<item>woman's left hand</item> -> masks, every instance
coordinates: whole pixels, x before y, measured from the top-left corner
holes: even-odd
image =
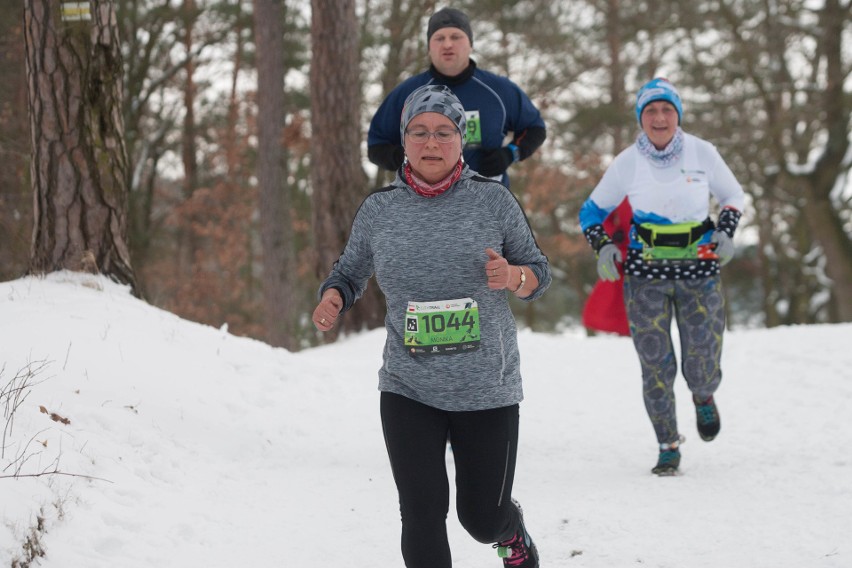
[[[335,324],[343,305],[343,300],[338,289],[330,288],[324,292],[324,293],[312,316],[312,320],[317,329],[324,332],[329,331]]]
[[[485,270],[489,288],[496,290],[504,289],[509,287],[509,282],[511,274],[510,266],[508,261],[491,248],[487,248],[486,251],[489,259],[485,264]]]

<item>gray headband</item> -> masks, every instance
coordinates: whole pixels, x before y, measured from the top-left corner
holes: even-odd
[[[446,85],[425,85],[413,91],[407,98],[402,111],[400,125],[400,136],[403,140],[409,122],[417,115],[428,112],[440,113],[450,119],[456,126],[462,138],[462,145],[464,145],[466,129],[466,119],[463,105],[456,96]]]

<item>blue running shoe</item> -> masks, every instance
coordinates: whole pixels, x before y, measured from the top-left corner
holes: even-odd
[[[721,424],[718,409],[712,395],[704,401],[700,400],[693,394],[693,401],[696,407],[697,427],[700,437],[705,441],[712,441],[719,433]]]
[[[674,442],[667,444],[660,444],[660,450],[657,465],[652,469],[652,473],[662,477],[665,476],[672,476],[677,475],[680,463],[681,453],[680,455],[679,446],[684,440],[682,436]]]

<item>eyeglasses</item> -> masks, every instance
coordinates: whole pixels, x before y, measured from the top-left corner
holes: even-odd
[[[411,131],[407,130],[405,132],[414,143],[426,143],[432,135],[439,143],[446,144],[453,142],[458,132],[455,130],[446,129],[444,130],[438,130],[434,132],[430,132],[426,130],[415,130]]]

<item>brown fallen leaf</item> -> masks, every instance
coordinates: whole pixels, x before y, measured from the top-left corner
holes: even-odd
[[[48,414],[53,421],[62,423],[67,425],[70,424],[70,420],[55,413],[48,411],[44,406],[40,405],[39,408],[41,413]]]

